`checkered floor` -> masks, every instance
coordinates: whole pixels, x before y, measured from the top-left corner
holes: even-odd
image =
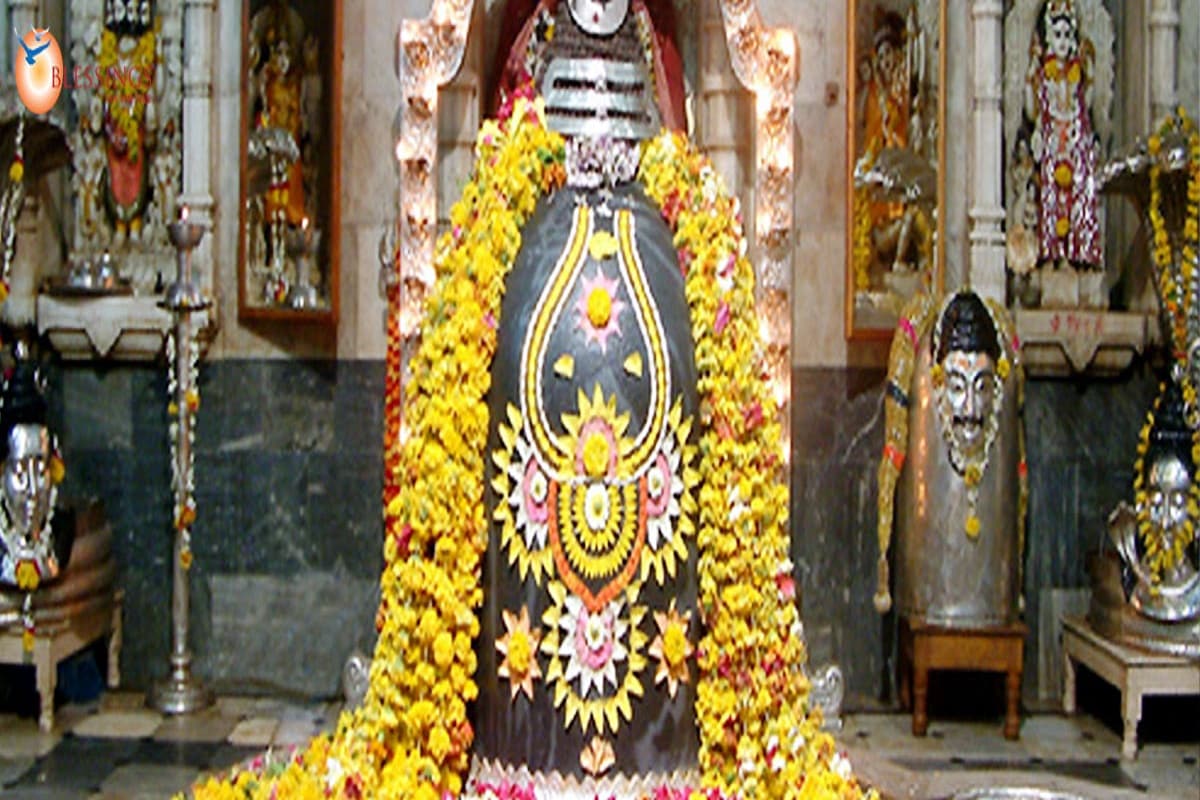
[[[298,703],[275,699],[223,697],[208,711],[183,718],[166,718],[146,708],[141,693],[113,692],[90,704],[60,706],[52,734],[41,734],[32,717],[0,714],[0,800],[158,800],[186,790],[203,774],[222,771],[271,747],[289,747],[335,726],[339,707],[337,703]],[[894,713],[850,714],[837,736],[861,778],[879,788],[883,797],[949,798],[971,787],[1023,786],[1051,790],[1058,797],[1134,800],[1200,797],[1200,744],[1194,734],[1177,741],[1145,740],[1137,762],[1119,761],[1120,737],[1112,726],[1084,713],[1072,718],[1050,713],[1025,716],[1019,742],[1008,742],[1001,737],[999,720],[978,722],[932,720],[928,737],[911,737],[909,716]]]
[[[213,709],[189,717],[167,718],[146,708],[142,693],[107,693],[97,703],[59,707],[52,734],[39,733],[35,719],[0,714],[0,797],[4,800],[144,800],[166,798],[185,790],[203,774],[220,771],[270,748],[299,744],[336,724],[338,704],[288,702],[274,699],[220,698]]]

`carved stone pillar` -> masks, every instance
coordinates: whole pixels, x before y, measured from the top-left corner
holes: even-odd
[[[1178,0],[1152,0],[1149,18],[1150,40],[1150,94],[1152,118],[1155,122],[1176,106],[1178,102],[1177,91],[1177,41],[1180,25],[1179,7]]]
[[[213,221],[213,199],[211,181],[214,164],[211,148],[211,128],[214,60],[213,55],[213,23],[216,0],[184,0],[183,36],[182,169],[182,193],[178,202],[188,206],[190,219],[196,223],[211,228]],[[211,289],[213,280],[213,257],[212,244],[216,237],[206,237],[194,253],[196,273],[202,287]]]
[[[970,253],[969,284],[978,294],[1005,302],[1005,241],[1003,227],[1002,169],[1003,157],[1002,82],[1003,4],[1000,0],[974,0],[971,9],[973,28],[973,69],[972,162],[970,170]]]

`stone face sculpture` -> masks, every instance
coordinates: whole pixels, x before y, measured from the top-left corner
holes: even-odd
[[[879,581],[875,604],[881,612],[891,609],[887,556],[895,523],[898,612],[935,625],[975,627],[1010,623],[1018,617],[1025,496],[1024,445],[1020,417],[1023,389],[1018,350],[1010,319],[1001,307],[966,290],[949,295],[939,305],[921,296],[908,306],[893,340],[886,397],[887,427],[886,442],[879,472]]]

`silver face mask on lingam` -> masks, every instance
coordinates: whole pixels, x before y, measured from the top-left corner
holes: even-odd
[[[569,8],[572,18],[583,31],[594,36],[609,36],[615,33],[624,21],[630,6],[629,0],[569,0]]]
[[[947,354],[943,364],[945,383],[944,399],[950,421],[950,436],[953,447],[967,459],[978,459],[982,456],[988,442],[988,424],[993,416],[996,393],[995,369],[990,356],[981,352],[969,353],[955,350]]]
[[[52,450],[49,433],[45,426],[25,423],[13,426],[8,438],[8,454],[3,466],[3,486],[0,498],[0,540],[5,552],[0,555],[0,582],[16,583],[16,567],[23,562],[33,562],[42,581],[58,576],[59,567],[51,533],[51,520],[57,493],[51,474]]]

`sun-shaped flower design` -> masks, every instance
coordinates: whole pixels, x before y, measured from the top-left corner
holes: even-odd
[[[559,655],[567,658],[565,680],[569,682],[579,679],[579,696],[586,699],[592,689],[602,695],[608,685],[617,686],[616,664],[626,659],[628,653],[624,640],[628,625],[620,616],[624,600],[618,598],[596,612],[590,612],[579,597],[572,595],[565,599],[565,610],[559,622],[563,632]]]
[[[534,454],[533,447],[524,436],[519,436],[516,441],[517,458],[509,463],[507,471],[512,480],[512,490],[506,499],[516,512],[516,526],[523,536],[526,548],[531,551],[545,547],[547,538],[548,502],[550,483]]]
[[[578,414],[563,414],[562,423],[567,435],[560,440],[563,450],[571,454],[572,462],[568,468],[572,474],[597,479],[608,479],[627,476],[629,468],[624,457],[633,449],[634,443],[625,436],[629,423],[629,413],[617,414],[616,396],[605,397],[600,385],[595,384],[591,399],[581,390],[577,393]]]
[[[542,676],[536,655],[541,636],[540,632],[531,631],[528,610],[524,605],[517,616],[506,609],[501,612],[506,631],[505,635],[497,640],[495,644],[497,651],[505,657],[498,669],[498,675],[510,681],[511,699],[515,699],[519,691],[532,701],[533,682]]]
[[[588,343],[598,343],[602,352],[607,353],[607,341],[611,335],[621,336],[619,320],[620,314],[626,307],[626,303],[619,298],[617,280],[608,278],[599,268],[590,279],[584,279],[580,296],[575,306],[578,315],[576,323],[577,328],[583,330]]]
[[[692,656],[694,649],[687,636],[691,612],[680,615],[672,601],[667,612],[654,611],[654,616],[659,632],[649,648],[649,654],[658,660],[655,676],[656,685],[666,680],[670,698],[675,698],[679,684],[689,682],[689,673],[687,659]]]
[[[672,521],[679,516],[681,510],[680,501],[684,488],[680,475],[680,455],[671,436],[664,438],[663,446],[646,473],[647,503],[647,532],[648,542],[652,550],[658,550],[660,545],[670,543],[673,534]]]

